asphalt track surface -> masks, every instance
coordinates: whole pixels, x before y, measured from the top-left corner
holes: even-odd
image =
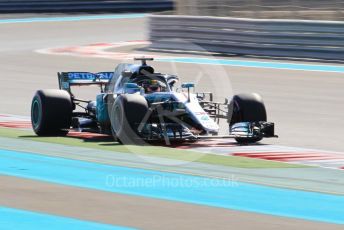
[[[243,229],[255,228],[260,229],[338,229],[343,226],[270,216],[174,202],[123,195],[111,194],[17,178],[1,176],[1,187],[2,205],[80,219],[110,224],[148,229],[194,229],[222,229],[226,226]],[[57,88],[56,72],[78,70],[95,72],[113,70],[117,62],[112,60],[83,58],[63,56],[52,56],[40,54],[33,51],[44,48],[74,46],[103,42],[110,42],[146,39],[146,20],[142,18],[135,19],[123,19],[65,22],[45,22],[4,24],[0,25],[0,75],[1,113],[29,115],[31,99],[36,89]],[[344,151],[342,131],[344,127],[343,115],[344,109],[343,73],[318,72],[314,71],[280,70],[260,68],[231,67],[223,67],[231,78],[231,88],[235,93],[244,92],[256,92],[262,95],[268,108],[269,120],[276,122],[277,132],[281,137],[277,140],[269,140],[264,142],[328,150]],[[178,64],[178,74],[192,80],[200,66],[191,64]],[[162,72],[170,70],[171,66],[165,63],[157,63],[158,69]],[[83,96],[91,96],[87,91]]]

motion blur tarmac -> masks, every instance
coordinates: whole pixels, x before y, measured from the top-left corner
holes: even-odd
[[[4,176],[0,176],[1,185],[0,191],[2,204],[17,208],[40,211],[58,215],[71,217],[111,224],[137,227],[147,229],[188,229],[195,228],[222,229],[224,225],[242,229],[256,228],[261,229],[340,229],[342,226],[263,215],[207,207],[131,196],[112,194]],[[1,113],[29,115],[32,96],[37,89],[58,88],[56,71],[112,71],[120,61],[102,59],[47,55],[36,53],[35,50],[46,48],[74,46],[96,43],[141,40],[147,40],[147,21],[144,17],[134,19],[113,19],[88,21],[0,24],[0,76]],[[236,67],[222,67],[230,77],[231,84],[227,88],[235,93],[256,92],[262,95],[267,107],[269,120],[276,122],[276,129],[279,139],[266,140],[262,143],[268,143],[327,150],[344,151],[342,131],[344,127],[343,115],[344,109],[344,92],[342,88],[344,81],[344,73],[328,73],[324,72]],[[199,65],[178,63],[177,68],[178,75],[184,80],[194,80],[199,69]],[[167,63],[157,62],[153,64],[159,72],[170,72],[173,67]],[[95,92],[81,92],[82,97],[89,99],[95,98]],[[209,78],[209,84],[202,82],[203,86],[216,87]],[[219,95],[224,98],[228,95]]]

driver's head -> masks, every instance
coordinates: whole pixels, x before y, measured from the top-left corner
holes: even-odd
[[[144,86],[146,93],[161,92],[161,84],[160,86],[159,81],[155,80],[150,80],[145,83],[147,84],[144,84]]]

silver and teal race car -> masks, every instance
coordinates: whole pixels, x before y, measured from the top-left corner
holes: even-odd
[[[90,73],[86,72],[58,72],[59,89],[49,90],[38,90],[32,99],[31,114],[32,127],[35,133],[40,136],[66,135],[70,129],[107,134],[111,135],[118,141],[125,144],[143,144],[150,141],[163,141],[167,144],[177,141],[195,141],[208,138],[234,138],[240,144],[255,143],[265,137],[276,137],[274,130],[274,123],[268,122],[265,106],[259,94],[243,94],[235,95],[224,103],[214,102],[212,93],[191,93],[194,83],[185,83],[181,84],[182,91],[175,88],[179,80],[178,76],[154,72],[154,68],[146,63],[153,58],[135,58],[141,64],[119,64],[113,72]],[[100,92],[94,100],[83,100],[76,97],[71,90],[73,86],[83,86],[85,85],[96,85],[100,86]],[[228,125],[228,134],[219,136],[219,120],[226,120]]]

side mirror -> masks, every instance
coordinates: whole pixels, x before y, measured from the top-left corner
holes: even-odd
[[[195,86],[195,84],[193,83],[184,83],[180,86],[183,88],[187,88],[188,89],[196,87]]]
[[[190,88],[194,88],[195,84],[193,83],[183,83],[181,87],[184,88],[186,88],[188,91],[188,102],[190,102]]]
[[[125,83],[124,86],[124,92],[126,93],[133,94],[141,91],[141,88],[135,83]]]
[[[125,83],[124,86],[126,88],[139,88],[139,86],[135,83]]]

